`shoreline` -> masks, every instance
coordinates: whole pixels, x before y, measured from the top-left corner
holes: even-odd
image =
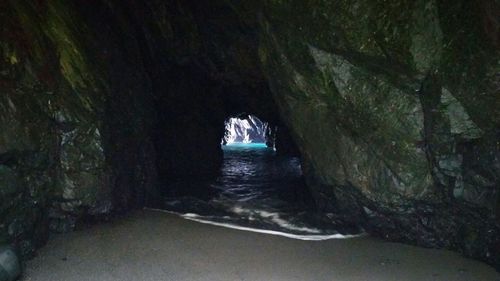
[[[500,274],[492,267],[478,261],[465,258],[456,253],[444,250],[425,249],[407,245],[387,242],[367,236],[353,238],[316,241],[308,241],[205,224],[182,218],[177,215],[151,210],[135,211],[129,216],[112,222],[93,226],[83,230],[54,236],[33,260],[27,262],[23,281],[63,281],[100,280],[105,281],[124,280],[193,280],[280,280],[325,281],[329,280],[348,281],[442,281],[500,281]]]
[[[237,225],[228,223],[218,222],[203,219],[203,217],[199,215],[190,213],[183,214],[167,210],[150,208],[146,208],[143,210],[163,213],[172,215],[188,220],[204,224],[244,231],[278,236],[285,237],[292,239],[307,241],[323,241],[333,239],[347,239],[368,236],[368,234],[363,232],[364,233],[350,235],[346,234],[346,235],[340,233],[331,235],[313,235],[315,234],[304,235],[294,234],[280,231],[255,228]]]

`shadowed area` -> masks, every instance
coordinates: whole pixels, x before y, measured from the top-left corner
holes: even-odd
[[[182,179],[168,185],[165,189],[165,205],[161,208],[181,214],[187,214],[191,218],[242,227],[273,231],[277,231],[303,239],[331,238],[361,233],[362,229],[349,221],[339,214],[321,212],[315,206],[313,197],[307,187],[303,177],[299,158],[287,155],[277,155],[276,151],[262,143],[231,143],[223,147],[223,163],[219,176],[214,181],[202,181],[195,179]]]
[[[139,211],[127,218],[81,231],[57,236],[42,250],[37,258],[30,262],[23,281],[92,281],[180,280],[201,281],[211,280],[230,281],[278,280],[301,281],[307,280],[324,281],[338,280],[347,281],[420,281],[424,280],[443,281],[497,281],[500,277],[494,270],[479,262],[466,259],[448,251],[429,250],[398,244],[384,242],[371,238],[360,238],[344,240],[312,241],[303,241],[212,226],[187,221],[172,215],[151,211]]]

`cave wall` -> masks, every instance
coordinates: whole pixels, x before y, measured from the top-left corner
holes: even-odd
[[[260,31],[259,56],[282,116],[290,128],[303,157],[305,173],[319,205],[324,209],[338,210],[350,215],[352,220],[361,223],[371,233],[396,241],[403,241],[429,247],[447,247],[498,265],[500,258],[499,224],[500,220],[500,155],[499,151],[500,99],[499,4],[494,1],[346,1],[262,1],[253,4],[243,3],[237,8],[242,12],[254,11]]]
[[[70,231],[85,218],[100,217],[111,212],[121,212],[156,202],[148,202],[157,197],[153,188],[157,177],[154,146],[150,132],[154,122],[153,99],[154,88],[161,79],[150,76],[153,67],[161,67],[162,60],[151,68],[147,64],[154,52],[145,50],[143,44],[159,45],[166,37],[156,37],[146,40],[136,21],[146,11],[162,12],[142,3],[131,1],[124,6],[112,1],[1,1],[1,24],[0,42],[1,72],[0,82],[2,93],[0,100],[0,152],[1,182],[9,184],[0,188],[0,243],[15,243],[23,257],[29,257],[47,238],[50,230],[57,232]],[[145,29],[150,22],[142,22]]]
[[[0,2],[0,163],[0,244],[11,243],[19,247],[22,257],[29,257],[47,238],[50,231],[61,232],[70,231],[83,221],[106,218],[110,213],[122,213],[133,208],[160,205],[159,195],[164,183],[180,177],[214,176],[222,160],[220,144],[224,131],[224,119],[235,111],[248,109],[268,118],[278,117],[258,61],[255,31],[240,23],[238,16],[224,1],[180,1],[175,0],[127,1],[110,0],[70,1],[57,0],[43,1],[9,1]]]
[[[0,100],[0,170],[2,186],[0,190],[0,243],[11,242],[18,245],[23,256],[30,256],[35,248],[43,244],[48,235],[49,226],[53,231],[64,231],[73,227],[76,218],[84,212],[99,212],[107,210],[107,205],[99,199],[106,198],[109,191],[109,179],[106,175],[106,165],[102,145],[102,123],[100,117],[103,107],[102,95],[97,94],[104,86],[100,78],[99,68],[84,50],[86,41],[79,37],[83,27],[77,23],[78,16],[60,1],[49,4],[21,1],[1,1],[0,6],[0,74],[1,95]]]

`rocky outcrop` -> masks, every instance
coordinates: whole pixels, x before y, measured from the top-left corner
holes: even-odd
[[[225,124],[225,134],[223,140],[223,144],[240,143],[264,143],[268,142],[268,137],[272,134],[269,127],[268,123],[261,121],[257,116],[252,115],[243,114],[237,117],[233,117],[226,119]],[[273,143],[270,139],[268,143]]]
[[[364,225],[368,231],[393,240],[409,242],[428,247],[447,247],[496,264],[500,263],[499,217],[500,181],[500,153],[498,144],[500,124],[499,50],[496,40],[500,34],[498,22],[490,17],[500,15],[498,3],[484,0],[478,5],[464,1],[356,1],[263,1],[258,20],[261,32],[260,58],[282,115],[290,127],[301,151],[311,187],[323,208],[332,208],[352,215],[352,219]]]
[[[159,194],[164,183],[180,177],[203,177],[216,175],[221,162],[220,141],[224,132],[224,118],[247,109],[275,122],[278,117],[257,60],[252,60],[257,54],[254,32],[239,24],[236,13],[222,1],[123,1],[94,0],[90,1],[8,1],[0,2],[0,168],[0,244],[11,243],[21,249],[22,256],[27,257],[48,238],[49,230],[60,232],[72,230],[80,222],[144,206],[157,206],[161,198]],[[206,140],[203,145],[198,144],[200,139]],[[218,15],[224,15],[222,22]]]
[[[101,125],[98,116],[103,102],[102,97],[95,94],[102,85],[92,63],[83,50],[83,39],[78,37],[81,31],[74,13],[62,4],[54,2],[50,4],[13,1],[3,1],[1,5],[0,82],[2,93],[0,100],[0,169],[8,184],[7,190],[2,187],[0,231],[3,241],[14,242],[20,249],[23,256],[30,256],[35,248],[43,244],[48,236],[48,230],[64,231],[73,228],[76,218],[85,213],[94,213],[106,208],[98,198],[106,198],[106,192],[109,188],[104,172],[105,162],[102,146]]]

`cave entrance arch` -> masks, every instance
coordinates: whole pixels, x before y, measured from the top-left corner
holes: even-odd
[[[224,127],[225,131],[220,143],[224,146],[236,146],[269,147],[274,149],[274,131],[271,127],[270,123],[267,122],[254,115],[243,113],[236,116],[226,118],[224,122]]]
[[[301,159],[299,153],[290,153],[291,149],[281,150],[275,148],[275,144],[278,139],[282,147],[290,146],[293,142],[285,127],[278,126],[272,118],[269,122],[256,116],[245,112],[237,114],[228,114],[220,124],[221,136],[222,163],[218,177],[201,181],[194,177],[185,178],[170,184],[165,202],[167,210],[183,214],[188,217],[208,222],[265,231],[275,231],[289,235],[305,236],[329,234],[333,231],[325,227],[316,216],[316,207],[312,196],[305,182],[302,170]]]

